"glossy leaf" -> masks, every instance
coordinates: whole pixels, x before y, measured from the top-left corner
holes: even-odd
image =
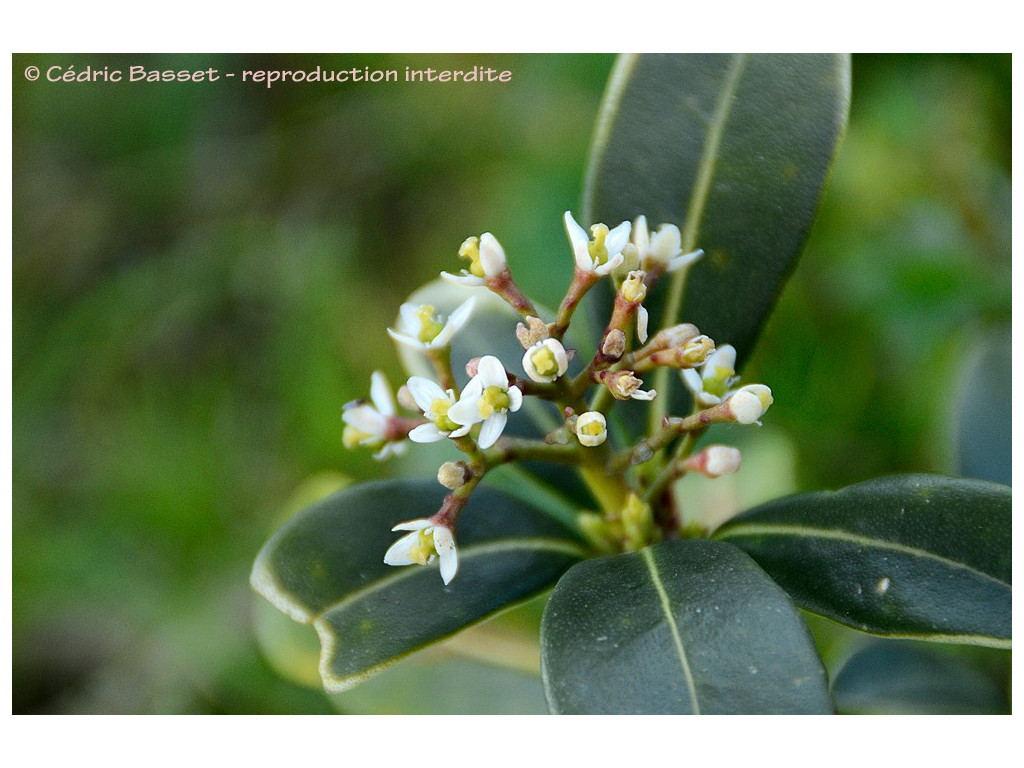
[[[846,123],[850,90],[849,57],[840,54],[632,54],[619,57],[605,93],[591,154],[584,201],[584,223],[600,221],[613,225],[643,213],[651,226],[672,222],[682,229],[684,249],[704,248],[706,256],[689,270],[683,305],[679,306],[682,273],[665,278],[649,298],[655,328],[685,319],[719,342],[735,345],[741,362],[747,356],[801,248],[817,207],[835,149]]]
[[[460,518],[457,537],[460,567],[457,577],[447,586],[443,585],[436,565],[393,568],[382,563],[385,550],[402,534],[390,531],[397,522],[429,516],[439,508],[445,491],[433,480],[387,480],[353,486],[316,503],[291,519],[263,546],[250,577],[254,588],[293,619],[315,626],[322,644],[320,671],[327,690],[343,691],[396,660],[545,589],[584,554],[583,547],[560,526],[535,509],[486,487],[478,488]]]
[[[1011,634],[1011,493],[1008,487],[986,482],[926,475],[902,475],[867,481],[836,492],[801,494],[770,502],[740,515],[715,532],[714,538],[734,544],[750,554],[801,606],[850,626],[873,633],[950,642],[1009,647]]]
[[[718,541],[669,541],[632,553],[588,560],[572,568],[557,584],[545,612],[542,627],[542,670],[551,711],[569,714],[626,714],[827,713],[832,711],[823,667],[807,628],[786,594],[738,549]]]
[[[996,681],[965,659],[938,652],[937,648],[897,641],[874,641],[851,656],[838,671],[832,685],[832,693],[839,711],[844,714],[997,714],[1008,713],[1008,704]]]

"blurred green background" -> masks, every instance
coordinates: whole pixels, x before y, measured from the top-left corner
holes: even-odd
[[[394,689],[389,703],[323,695],[307,672],[269,663],[255,636],[277,620],[254,600],[246,579],[256,551],[304,490],[401,471],[340,447],[340,405],[367,392],[372,369],[400,378],[399,364],[385,331],[406,295],[443,269],[457,269],[456,251],[466,236],[492,230],[505,246],[519,283],[542,302],[555,305],[572,271],[560,213],[578,207],[592,125],[613,56],[604,55],[210,56],[15,55],[13,97],[13,708],[15,712],[206,713],[377,711],[404,706]],[[808,245],[747,370],[773,388],[775,404],[747,451],[742,482],[699,503],[734,507],[793,490],[832,488],[898,470],[966,474],[1009,482],[1010,173],[1010,55],[854,56],[851,122]],[[252,83],[52,83],[21,78],[25,66],[73,65],[165,69],[470,68],[477,64],[513,71],[512,82],[484,84]],[[497,644],[522,672],[534,668],[529,650],[483,627],[463,651],[475,659]],[[535,706],[533,689],[522,695],[524,712]]]

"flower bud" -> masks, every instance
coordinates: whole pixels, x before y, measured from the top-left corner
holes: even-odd
[[[700,367],[715,350],[714,341],[705,335],[699,335],[680,345],[653,353],[648,358],[650,362],[656,365],[679,369]]]
[[[741,453],[736,447],[721,445],[710,445],[699,453],[688,458],[680,465],[682,469],[699,472],[710,478],[716,478],[720,476],[737,472],[741,465]]]
[[[738,423],[743,424],[760,423],[759,420],[773,402],[773,398],[770,388],[761,384],[751,384],[739,389],[726,400],[726,404],[734,420]]]
[[[437,477],[438,482],[443,486],[449,489],[454,490],[464,485],[472,477],[472,472],[469,466],[465,462],[459,461],[454,462],[446,462],[441,465],[438,470]]]
[[[681,323],[658,331],[652,338],[646,349],[651,352],[681,346],[700,335],[698,328],[690,323]]]
[[[599,412],[591,411],[580,415],[576,422],[575,431],[580,443],[587,447],[593,447],[603,444],[607,438],[607,428],[605,416]]]

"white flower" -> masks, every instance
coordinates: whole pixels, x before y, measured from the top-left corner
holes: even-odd
[[[436,382],[423,377],[413,376],[407,381],[407,387],[419,408],[432,423],[418,425],[408,433],[410,440],[420,443],[436,442],[447,437],[455,438],[463,436],[470,431],[471,426],[463,426],[451,420],[449,412],[456,402],[453,390],[444,391]]]
[[[595,224],[590,228],[595,239],[591,240],[586,231],[575,220],[567,210],[564,215],[565,227],[574,252],[576,267],[583,272],[591,272],[601,276],[606,275],[621,264],[624,259],[622,252],[629,240],[631,225],[627,220],[611,230],[604,224]]]
[[[606,417],[601,412],[592,411],[581,414],[577,420],[575,430],[578,440],[583,446],[590,447],[601,445],[607,438]]]
[[[499,359],[488,354],[480,359],[477,372],[464,389],[458,402],[449,409],[448,416],[453,422],[469,427],[477,423],[482,423],[478,441],[479,448],[485,449],[494,444],[500,436],[506,424],[508,411],[516,411],[521,407],[523,395],[517,386],[509,386],[506,372]]]
[[[471,297],[454,310],[444,324],[434,313],[434,307],[430,305],[418,305],[407,303],[401,304],[397,330],[387,328],[389,335],[396,341],[410,347],[423,351],[446,347],[452,338],[468,321],[472,313],[476,298]]]
[[[348,448],[353,448],[358,445],[374,447],[383,446],[373,457],[380,461],[401,453],[409,446],[402,441],[388,441],[387,436],[389,423],[396,413],[395,399],[390,386],[382,372],[376,370],[371,376],[371,404],[363,400],[350,401],[343,406],[342,420],[346,425],[343,432],[343,443]]]
[[[660,265],[669,273],[697,261],[704,253],[701,249],[685,254],[681,251],[681,233],[677,226],[670,224],[663,224],[654,236],[650,236],[645,216],[641,215],[634,222],[632,232],[632,240],[638,251],[640,268],[651,269],[655,264]]]
[[[759,419],[767,410],[773,402],[773,398],[770,388],[762,384],[751,384],[738,389],[727,398],[726,402],[736,422],[742,424],[760,423]]]
[[[732,345],[726,344],[718,348],[703,364],[699,373],[693,368],[682,369],[681,374],[684,382],[694,395],[698,404],[705,407],[716,405],[724,401],[731,393],[730,387],[738,380],[735,369],[736,351]]]
[[[412,531],[394,543],[387,551],[383,561],[388,565],[397,566],[416,564],[426,565],[439,557],[441,577],[446,585],[451,582],[458,570],[458,556],[453,532],[445,526],[437,525],[425,518],[397,524],[392,530]]]
[[[523,368],[531,380],[541,383],[551,383],[566,373],[568,366],[568,356],[563,346],[557,339],[547,338],[536,343],[526,350],[523,359]]]
[[[616,399],[621,400],[633,399],[647,401],[653,400],[657,394],[656,390],[643,391],[639,388],[644,382],[631,371],[627,370],[619,370],[615,371],[606,371],[599,374],[600,379]]]
[[[506,255],[501,245],[490,232],[481,234],[480,238],[472,237],[466,239],[460,248],[459,255],[471,261],[469,270],[461,270],[461,276],[442,271],[441,276],[449,281],[471,286],[477,286],[484,285],[488,279],[498,276],[507,268]]]

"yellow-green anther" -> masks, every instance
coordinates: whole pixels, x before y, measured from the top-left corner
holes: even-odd
[[[428,343],[434,340],[444,328],[444,324],[433,318],[434,308],[432,305],[422,305],[416,312],[416,316],[420,323],[420,330],[418,334],[418,340],[423,343]]]
[[[481,419],[487,419],[496,412],[507,411],[510,405],[510,399],[506,389],[496,386],[489,386],[483,392],[479,400],[478,407]]]
[[[606,425],[598,421],[593,421],[580,427],[578,431],[583,434],[596,437],[602,434],[606,431]]]
[[[549,347],[545,346],[541,346],[536,351],[531,354],[531,361],[537,374],[544,377],[557,376],[559,368],[555,355]]]
[[[448,411],[453,404],[450,400],[443,398],[436,398],[431,404],[430,411],[434,423],[441,432],[452,432],[458,430],[460,425],[451,420],[447,415]]]
[[[720,398],[726,394],[730,380],[735,376],[735,372],[731,367],[725,366],[715,366],[713,369],[713,374],[703,379],[703,387],[704,391]]]
[[[425,565],[429,563],[431,557],[438,554],[435,547],[432,528],[424,528],[419,531],[416,543],[408,550],[409,559],[418,564]]]
[[[486,276],[481,260],[478,237],[472,236],[464,241],[459,251],[459,256],[470,261],[469,273],[473,275],[482,278]]]
[[[604,224],[596,224],[591,227],[591,232],[593,236],[593,240],[588,243],[588,251],[591,258],[598,267],[608,262],[609,254],[605,242],[610,229]]]

